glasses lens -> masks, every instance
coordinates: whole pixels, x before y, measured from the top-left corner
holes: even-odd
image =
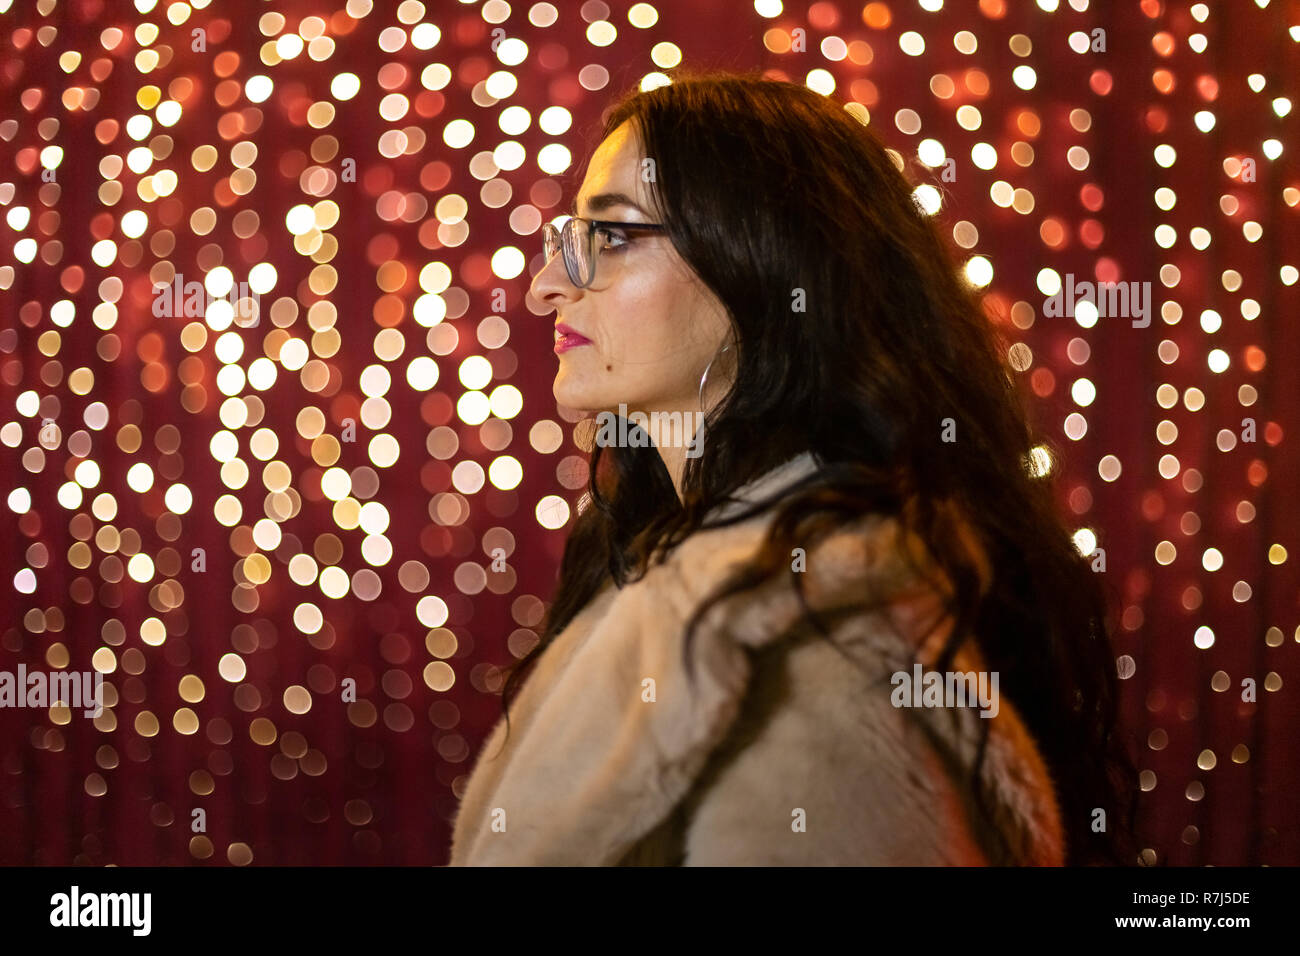
[[[589,225],[587,221],[579,218],[571,218],[566,222],[561,235],[561,239],[564,251],[566,268],[572,283],[579,288],[584,288],[591,282],[594,275],[594,257],[591,247]]]
[[[549,263],[560,249],[560,239],[559,230],[552,224],[548,222],[543,225],[543,246],[544,262]]]

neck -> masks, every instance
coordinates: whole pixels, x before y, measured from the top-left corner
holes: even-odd
[[[641,425],[646,430],[674,485],[679,501],[682,497],[683,475],[687,458],[698,457],[701,451],[703,415],[699,411],[659,410],[645,414],[648,420]]]

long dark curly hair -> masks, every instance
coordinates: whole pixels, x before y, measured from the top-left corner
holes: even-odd
[[[1057,446],[1031,428],[1026,403],[976,291],[961,277],[935,223],[919,209],[899,159],[842,103],[795,84],[733,73],[704,73],[627,95],[607,111],[601,138],[630,120],[657,172],[649,191],[673,248],[726,307],[736,345],[734,383],[706,418],[702,455],[685,461],[680,498],[655,447],[594,447],[587,496],[566,542],[557,588],[535,647],[510,667],[501,698],[509,734],[509,702],[532,663],[605,584],[634,582],[692,532],[718,524],[705,518],[738,487],[806,450],[824,465],[777,501],[770,531],[755,559],[699,608],[688,625],[687,645],[702,614],[716,601],[749,588],[788,565],[792,547],[805,547],[859,515],[890,514],[923,540],[951,584],[947,606],[956,624],[935,669],[944,670],[962,642],[972,637],[1039,746],[1054,781],[1067,838],[1067,864],[1134,864],[1135,770],[1117,731],[1117,674],[1109,639],[1108,592],[1078,550],[1056,507],[1051,474],[1030,465]],[[982,589],[974,554],[960,543],[955,514],[973,529],[994,571],[991,587]],[[988,724],[972,774],[977,802]],[[1105,810],[1106,829],[1094,833],[1095,810]],[[791,311],[796,290],[802,290],[805,312]],[[760,504],[737,513],[728,523],[752,515]]]

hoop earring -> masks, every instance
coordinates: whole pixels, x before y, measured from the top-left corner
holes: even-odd
[[[731,343],[726,343],[718,351],[708,364],[701,378],[698,402],[702,415],[704,411],[702,397],[708,375],[714,361],[724,352],[731,347]]]

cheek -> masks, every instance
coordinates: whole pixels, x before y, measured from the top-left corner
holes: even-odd
[[[625,362],[635,366],[653,365],[663,362],[683,363],[685,369],[707,341],[711,318],[696,284],[665,264],[625,278],[602,303],[602,321],[599,328],[607,334],[597,338],[601,353],[608,362]]]

